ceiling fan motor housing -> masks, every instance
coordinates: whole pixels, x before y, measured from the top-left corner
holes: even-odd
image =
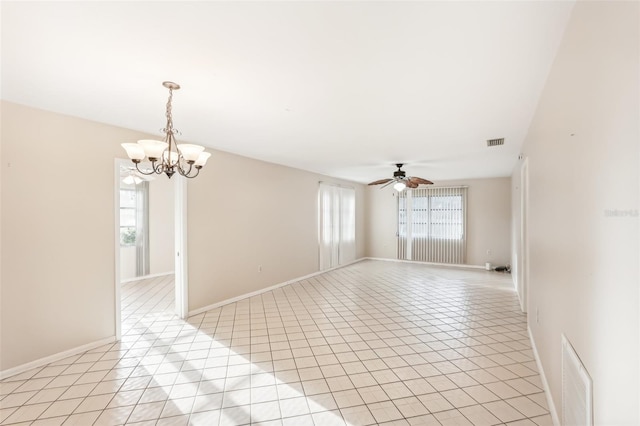
[[[405,176],[405,172],[401,170],[398,170],[394,172],[394,177],[397,178],[404,178]]]

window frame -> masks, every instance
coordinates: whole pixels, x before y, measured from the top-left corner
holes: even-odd
[[[119,190],[120,203],[119,210],[119,231],[120,239],[119,239],[121,247],[131,247],[136,245],[136,241],[135,237],[137,226],[137,216],[138,208],[136,198],[137,198],[136,189],[135,187],[130,188],[126,187],[120,187]],[[123,218],[122,214],[123,210],[129,210],[133,212],[133,217],[134,225],[123,225]],[[133,242],[129,243],[123,243],[123,230],[133,229],[134,234],[134,238]],[[133,207],[127,206],[123,206],[123,192],[128,192],[132,193]]]

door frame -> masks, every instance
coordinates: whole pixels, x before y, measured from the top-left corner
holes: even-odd
[[[529,287],[529,250],[528,227],[529,179],[529,173],[528,158],[525,158],[522,163],[520,171],[520,251],[519,256],[520,262],[518,270],[519,280],[519,289],[521,308],[524,313],[528,313]]]
[[[174,227],[175,237],[174,241],[175,307],[175,313],[179,318],[184,319],[188,318],[188,281],[187,232],[187,183],[185,178],[176,174],[173,178],[174,184]],[[115,299],[115,334],[116,340],[120,340],[122,336],[120,265],[120,179],[120,165],[130,165],[129,160],[115,158],[114,163],[114,243],[115,265],[114,277]]]
[[[188,276],[187,229],[187,178],[176,174],[174,177],[174,214],[175,236],[174,240],[175,262],[175,311],[177,316],[181,319],[186,319],[188,316]]]

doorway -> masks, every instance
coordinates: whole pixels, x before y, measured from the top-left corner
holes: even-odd
[[[521,165],[520,180],[520,244],[519,257],[520,261],[518,267],[518,293],[520,297],[521,308],[524,313],[528,313],[528,293],[529,271],[529,258],[528,227],[528,199],[529,195],[528,160],[526,157]]]
[[[181,318],[187,318],[186,276],[186,179],[178,175],[169,180],[165,175],[145,176],[137,173],[128,160],[115,159],[115,259],[116,339],[121,339],[122,323],[129,318],[135,318],[149,314],[174,314]]]

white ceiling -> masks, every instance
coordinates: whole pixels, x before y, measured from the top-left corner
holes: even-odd
[[[5,100],[155,134],[163,127],[167,91],[160,82],[171,79],[183,87],[174,94],[173,114],[175,126],[183,133],[178,139],[255,158],[361,182],[390,177],[395,162],[405,162],[408,174],[434,180],[510,176],[574,2],[561,1],[379,2],[1,2],[2,47],[1,94]],[[486,138],[506,138],[503,147],[486,148]]]

